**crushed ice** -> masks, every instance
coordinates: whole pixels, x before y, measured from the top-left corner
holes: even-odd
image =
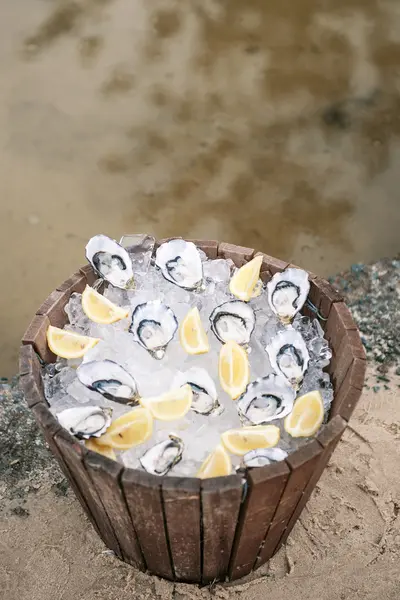
[[[232,261],[221,259],[209,260],[202,251],[204,283],[201,290],[191,291],[178,287],[164,278],[153,262],[154,239],[149,236],[124,236],[121,242],[128,252],[132,261],[136,289],[126,290],[104,284],[104,296],[118,305],[131,307],[129,318],[110,325],[99,325],[89,320],[82,310],[81,294],[73,293],[65,309],[69,319],[66,329],[83,334],[101,338],[100,342],[85,354],[84,361],[111,359],[128,371],[135,378],[140,396],[156,396],[169,390],[176,375],[193,367],[205,369],[214,381],[223,410],[210,415],[203,415],[190,410],[184,418],[171,422],[154,421],[153,435],[150,440],[129,450],[118,453],[118,460],[128,467],[141,468],[139,458],[156,443],[167,440],[170,433],[181,437],[185,448],[182,460],[169,472],[173,475],[194,476],[206,457],[220,441],[220,436],[225,430],[242,426],[234,401],[221,389],[218,376],[218,359],[221,343],[211,331],[209,317],[215,307],[234,298],[227,287],[235,268]],[[162,360],[155,360],[145,349],[135,342],[128,330],[133,309],[139,304],[157,298],[173,309],[179,324],[191,307],[197,306],[210,343],[210,352],[192,357],[184,351],[176,334],[169,344]],[[56,363],[47,366],[44,375],[45,393],[53,413],[57,414],[67,408],[90,405],[113,408],[113,419],[133,409],[107,399],[84,386],[77,378],[76,370],[82,360],[67,360],[59,358]],[[329,376],[324,370],[331,358],[331,351],[318,320],[297,314],[291,324],[303,337],[311,358],[301,386],[297,392],[298,396],[310,391],[319,390],[323,398],[326,422],[333,397],[333,390]],[[285,327],[270,308],[267,291],[264,286],[261,295],[249,301],[256,314],[256,324],[249,345],[251,380],[273,373],[265,347],[269,340]],[[308,441],[303,438],[294,439],[285,432],[282,419],[270,422],[280,427],[281,437],[278,448],[290,453]],[[232,456],[234,466],[239,466],[240,459]]]

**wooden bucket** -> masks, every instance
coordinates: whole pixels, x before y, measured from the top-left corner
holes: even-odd
[[[247,471],[245,485],[239,475],[205,480],[179,477],[159,477],[131,469],[87,449],[64,430],[50,412],[44,395],[39,358],[46,362],[53,362],[56,358],[47,347],[46,330],[50,324],[62,327],[67,319],[64,308],[73,292],[82,292],[87,284],[92,284],[96,278],[91,266],[85,266],[54,290],[36,313],[24,336],[20,353],[21,382],[27,403],[32,410],[49,446],[93,526],[106,545],[122,560],[140,569],[171,580],[204,584],[215,581],[234,580],[246,575],[270,559],[286,540],[309,498],[345,429],[347,423],[361,394],[366,367],[365,354],[357,328],[341,296],[324,280],[310,273],[311,286],[309,298],[327,320],[320,322],[334,352],[330,367],[335,393],[329,421],[316,438],[292,454],[285,461]],[[255,250],[226,243],[193,240],[211,258],[231,258],[238,267],[256,255]],[[262,278],[265,282],[275,273],[286,268],[289,264],[263,254]],[[303,314],[314,316],[307,307]]]

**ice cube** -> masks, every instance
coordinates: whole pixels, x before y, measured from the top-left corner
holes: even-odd
[[[148,272],[155,244],[155,238],[146,234],[127,234],[121,237],[120,244],[125,248],[126,248],[132,260],[133,270],[134,274],[145,274]]]

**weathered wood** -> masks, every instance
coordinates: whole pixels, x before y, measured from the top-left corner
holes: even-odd
[[[85,285],[81,284],[84,287],[79,292],[83,291],[83,290],[87,283],[87,285],[92,286],[93,284],[99,277],[90,264],[89,264],[80,268],[79,273],[85,277]]]
[[[86,276],[79,271],[75,273],[56,288],[59,292],[67,292],[69,296],[74,292],[78,293],[82,293],[85,287],[88,282]],[[82,268],[85,269],[85,267]]]
[[[161,480],[154,476],[133,469],[125,469],[121,477],[121,481],[124,494],[131,517],[148,570],[156,575],[169,579],[174,579],[166,531],[161,492]]]
[[[121,464],[93,452],[89,451],[84,455],[84,461],[86,469],[95,487],[110,521],[122,552],[124,560],[142,570],[146,568],[135,530],[126,504],[125,499],[120,483],[123,468]]]
[[[325,336],[333,347],[339,348],[342,339],[346,330],[357,330],[357,327],[353,320],[350,312],[344,302],[337,302],[332,305],[325,328]]]
[[[314,280],[315,284],[319,289],[320,298],[317,306],[321,315],[326,319],[328,319],[332,306],[336,303],[343,301],[343,296],[336,290],[333,287],[329,282],[322,278],[316,277]],[[323,321],[321,324],[324,326],[327,321]]]
[[[36,421],[40,428],[51,451],[57,460],[62,472],[70,484],[74,492],[86,515],[92,524],[95,530],[100,537],[102,537],[95,520],[84,498],[63,457],[53,439],[54,435],[62,429],[58,421],[51,413],[45,404],[36,404],[32,409]]]
[[[193,582],[201,582],[201,513],[200,490],[200,479],[191,478],[167,477],[162,484],[162,492],[168,538],[175,577],[180,581]]]
[[[316,438],[323,448],[323,451],[312,475],[296,507],[278,544],[275,551],[276,552],[281,545],[285,543],[290,533],[311,495],[343,433],[347,425],[346,421],[339,416],[335,416],[321,431]]]
[[[278,272],[285,270],[290,264],[286,261],[280,260],[261,252],[255,252],[254,256],[263,256],[262,270],[266,270],[265,269],[270,271],[272,275]]]
[[[28,407],[32,408],[34,406],[39,403],[46,404],[44,393],[42,377],[41,376],[41,366],[36,356],[32,359],[30,371],[25,374],[20,376],[20,385],[23,391]]]
[[[19,355],[19,374],[20,376],[33,373],[34,372],[34,368],[40,371],[40,364],[37,356],[32,345],[29,344],[25,345],[21,345]]]
[[[205,479],[201,485],[202,519],[203,542],[202,547],[203,558],[202,583],[206,584],[215,581],[223,581],[227,575],[231,553],[242,496],[242,484],[241,477],[237,475],[221,478]]]
[[[336,391],[333,403],[332,405],[331,416],[339,415],[344,419],[349,420],[361,396],[364,383],[366,368],[366,360],[361,358],[355,358],[349,368],[340,386]]]
[[[237,267],[240,267],[247,262],[253,257],[255,251],[251,248],[243,247],[223,242],[218,245],[218,257],[227,259],[231,259]]]
[[[366,360],[365,351],[363,347],[357,330],[346,330],[338,347],[334,341],[333,344],[333,356],[329,368],[334,386],[337,391],[340,388],[354,359]]]
[[[23,337],[22,342],[23,345],[32,345],[43,361],[48,362],[53,362],[56,360],[56,356],[49,350],[47,343],[46,335],[50,322],[46,315],[36,315],[31,322],[26,331]]]
[[[312,441],[287,457],[286,462],[290,470],[290,475],[271,524],[254,567],[255,568],[263,564],[273,556],[280,539],[310,479],[321,456],[323,449],[321,445],[316,441]]]
[[[44,315],[48,317],[50,324],[56,327],[62,328],[67,321],[67,316],[64,309],[69,300],[69,295],[68,291],[62,292],[55,290],[50,295],[44,302],[38,310],[36,314],[39,315]]]
[[[215,240],[204,240],[190,239],[186,241],[192,241],[198,248],[204,251],[209,259],[216,259],[218,255],[218,248],[219,242]]]
[[[54,435],[54,441],[59,451],[84,499],[95,522],[105,544],[122,560],[122,554],[116,537],[110,521],[99,496],[85,468],[83,459],[85,452],[85,448],[77,442],[68,434],[63,429]]]
[[[259,549],[274,515],[289,476],[289,467],[283,462],[250,470],[247,475],[248,491],[240,512],[229,569],[229,577],[234,580],[248,574],[252,569],[257,558]]]

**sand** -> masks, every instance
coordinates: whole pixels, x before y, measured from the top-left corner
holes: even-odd
[[[56,463],[52,461],[45,469],[33,473],[26,485],[30,491],[23,495],[24,481],[19,481],[22,499],[13,497],[10,489],[3,486],[0,507],[0,600],[147,600],[159,598],[163,600],[200,600],[212,597],[233,600],[317,600],[397,600],[400,595],[400,471],[399,467],[400,413],[399,392],[400,378],[390,371],[388,389],[366,389],[348,429],[333,456],[312,497],[284,548],[266,565],[250,576],[233,584],[219,584],[210,589],[192,585],[174,584],[140,572],[122,563],[106,550],[84,515],[72,492],[62,486]],[[370,367],[367,384],[373,385],[375,378]]]

